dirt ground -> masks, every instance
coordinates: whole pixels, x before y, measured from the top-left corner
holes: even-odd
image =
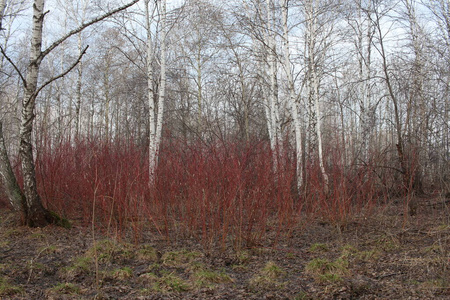
[[[213,247],[206,249],[193,239],[180,239],[168,242],[162,236],[148,232],[138,244],[124,238],[120,240],[103,237],[75,224],[70,230],[54,226],[33,229],[15,226],[15,216],[8,210],[0,211],[0,299],[450,299],[450,199],[438,198],[417,199],[419,204],[416,216],[403,216],[404,207],[400,200],[380,209],[369,218],[356,218],[344,228],[339,228],[321,220],[312,220],[293,230],[291,236],[272,246],[269,238],[268,244],[249,247],[237,251],[231,247],[226,250]]]

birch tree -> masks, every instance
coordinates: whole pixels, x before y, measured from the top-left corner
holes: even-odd
[[[383,18],[389,9],[380,5],[374,5],[373,10],[374,14],[373,23],[376,29],[376,35],[378,44],[377,49],[380,55],[383,78],[387,89],[387,93],[392,103],[394,110],[394,123],[396,142],[397,157],[400,167],[400,171],[403,178],[403,188],[406,193],[412,192],[410,188],[414,185],[410,167],[405,151],[405,141],[403,131],[404,123],[403,125],[401,114],[401,104],[398,95],[395,90],[393,82],[391,66],[388,59],[388,53],[386,47],[386,41],[385,40],[386,34],[383,30]]]
[[[295,90],[293,71],[290,56],[289,38],[288,21],[288,6],[289,0],[283,0],[282,7],[282,17],[283,33],[284,55],[284,62],[283,66],[287,77],[288,93],[292,119],[293,119],[296,150],[296,162],[297,184],[298,191],[300,192],[301,190],[303,178],[302,149],[303,149],[302,140],[301,124],[298,109],[297,96]]]
[[[352,30],[351,31],[355,37],[354,41],[358,67],[358,89],[359,121],[359,131],[360,133],[359,138],[361,146],[361,154],[360,158],[367,161],[371,142],[372,134],[375,127],[375,115],[378,103],[374,103],[372,94],[373,76],[373,68],[372,64],[373,56],[372,51],[375,28],[370,20],[370,15],[372,14],[371,1],[356,0],[353,9],[357,11],[349,12],[356,15],[354,20],[349,20],[349,24]]]
[[[39,72],[41,63],[46,56],[62,43],[72,36],[77,34],[89,26],[133,5],[140,0],[135,0],[123,6],[113,10],[88,22],[69,32],[59,39],[52,43],[46,49],[42,50],[43,32],[44,19],[47,12],[44,9],[45,0],[35,0],[33,3],[33,12],[30,55],[25,77],[11,59],[8,59],[14,66],[22,81],[24,88],[20,129],[20,145],[19,154],[22,166],[23,186],[24,202],[20,197],[10,198],[13,207],[19,210],[24,219],[23,222],[27,225],[33,227],[40,227],[58,221],[54,214],[50,213],[42,204],[37,188],[32,140],[33,124],[35,116],[35,107],[36,99],[40,91],[46,86],[52,82],[63,77],[76,67],[88,48],[85,48],[75,62],[60,74],[49,79],[42,84],[38,86]],[[2,161],[2,169],[8,169],[8,166]],[[8,192],[8,196],[14,193]]]
[[[251,40],[251,46],[252,58],[256,62],[255,73],[257,81],[257,90],[262,99],[261,104],[264,111],[266,128],[272,153],[273,167],[275,174],[278,168],[278,152],[282,136],[281,131],[280,103],[278,96],[278,60],[276,39],[277,35],[275,23],[276,17],[275,5],[273,0],[253,0],[251,1],[242,1],[242,5],[243,9],[242,13],[236,13],[240,22],[241,27],[245,28]]]
[[[274,154],[274,162],[275,172],[277,169],[279,148],[281,145],[281,132],[279,108],[278,87],[278,78],[277,74],[278,70],[277,65],[277,56],[276,37],[275,26],[274,22],[275,18],[275,9],[273,0],[266,0],[266,10],[267,16],[266,21],[267,27],[265,36],[265,40],[268,70],[269,86],[267,97],[267,105],[266,113],[268,120],[268,125],[271,148]]]
[[[325,44],[325,41],[317,41],[317,37],[319,30],[318,17],[319,19],[318,2],[320,0],[308,0],[305,1],[306,37],[306,55],[307,77],[308,97],[314,111],[309,112],[312,116],[314,124],[313,123],[314,132],[317,137],[317,149],[320,168],[324,182],[324,189],[327,193],[329,186],[329,181],[324,162],[323,153],[322,127],[321,112],[320,108],[319,79],[318,68],[321,62],[318,56],[319,50],[321,53],[321,59],[324,59],[326,48],[322,49],[318,49],[318,43]]]
[[[82,93],[83,64],[83,60],[81,60],[77,66],[76,71],[77,77],[76,81],[75,110],[75,140],[79,139],[80,131],[81,115]],[[89,0],[77,1],[76,2],[76,7],[74,7],[74,1],[66,1],[71,3],[70,7],[70,11],[72,11],[72,15],[75,15],[75,11],[78,11],[78,6],[81,6],[81,14],[79,15],[79,19],[75,18],[77,25],[83,24],[87,18],[88,7],[91,1]],[[77,49],[78,55],[81,55],[83,48],[83,33],[79,32],[77,35]]]
[[[149,183],[153,185],[155,178],[155,172],[157,167],[159,148],[160,150],[161,137],[163,121],[166,81],[166,36],[167,32],[166,17],[166,0],[158,0],[155,6],[151,5],[150,0],[147,0],[145,9],[146,15],[146,24],[147,40],[146,44],[147,54],[147,92],[149,112]],[[153,85],[154,83],[154,79],[153,62],[155,58],[154,43],[152,37],[152,30],[155,13],[157,9],[159,10],[160,22],[160,29],[159,33],[160,43],[160,69],[159,88],[157,94]]]
[[[424,49],[425,45],[424,36],[424,32],[417,19],[416,8],[417,4],[415,0],[403,0],[405,11],[411,42],[411,46],[413,53],[413,59],[411,71],[411,81],[409,95],[409,100],[406,119],[405,123],[408,128],[410,140],[413,145],[419,152],[419,158],[423,167],[417,166],[412,175],[414,178],[414,188],[416,192],[423,193],[422,185],[423,169],[427,169],[427,162],[424,153],[427,152],[425,148],[428,143],[427,101],[424,96],[425,73],[425,64]]]
[[[450,79],[450,0],[422,0],[421,2],[431,13],[431,18],[436,27],[436,34],[430,49],[433,57],[437,58],[439,63],[433,63],[437,79],[439,83],[432,86],[432,90],[426,93],[426,98],[432,101],[430,104],[439,112],[443,112],[443,114],[435,117],[430,116],[430,120],[434,121],[439,120],[443,121],[435,129],[429,128],[430,140],[440,141],[436,147],[435,153],[440,152],[438,163],[440,166],[435,170],[430,170],[434,175],[438,177],[441,185],[445,186],[447,190],[450,190],[450,185],[448,181],[450,174]],[[433,93],[433,97],[429,96]]]

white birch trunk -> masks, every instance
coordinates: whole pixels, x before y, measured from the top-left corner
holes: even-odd
[[[39,69],[42,59],[41,51],[44,14],[44,0],[35,0],[33,7],[32,41],[31,43],[29,63],[26,76],[26,83],[24,94],[22,101],[22,113],[20,131],[20,148],[19,152],[21,160],[24,184],[23,190],[26,200],[26,207],[24,207],[27,224],[31,226],[41,226],[50,223],[49,214],[43,207],[37,189],[32,146],[32,134],[33,122],[35,117],[34,113]]]
[[[269,138],[270,146],[273,153],[273,169],[276,174],[278,163],[278,157],[277,153],[278,143],[281,136],[281,130],[279,124],[279,107],[277,97],[277,83],[276,52],[275,41],[273,37],[274,32],[272,27],[273,17],[273,7],[272,0],[266,0],[264,9],[264,1],[259,1],[255,4],[258,6],[256,19],[257,25],[263,28],[263,42],[256,35],[252,37],[252,43],[255,53],[262,53],[255,55],[258,62],[258,66],[257,70],[258,78],[262,88],[262,96],[264,100],[264,110]],[[246,9],[247,15],[250,20],[254,18],[248,5],[244,1],[244,5]],[[266,17],[261,13],[266,11]]]
[[[81,105],[82,97],[81,93],[82,89],[82,83],[83,65],[81,60],[77,68],[77,73],[76,94],[75,115],[75,140],[79,139],[80,130],[81,112]],[[82,46],[82,36],[80,32],[78,35],[78,49],[79,55],[83,52]]]
[[[160,47],[161,51],[160,66],[160,85],[158,101],[157,117],[156,140],[156,154],[158,155],[160,147],[163,122],[164,106],[166,87],[166,37],[167,33],[166,18],[166,0],[160,0],[161,9],[160,7],[161,19]]]
[[[370,147],[370,142],[374,126],[373,122],[374,118],[374,108],[372,105],[370,88],[371,74],[371,52],[373,36],[373,27],[371,21],[367,22],[367,31],[366,36],[367,40],[365,40],[364,31],[364,25],[365,21],[362,16],[364,8],[362,6],[362,2],[360,0],[358,10],[358,18],[359,24],[357,48],[359,67],[360,90],[359,94],[360,118],[360,133],[362,158],[365,162],[367,160]],[[369,2],[366,14],[370,14],[371,5]]]
[[[154,59],[154,54],[151,35],[151,29],[154,9],[150,14],[149,1],[147,1],[146,9],[147,29],[147,75],[149,110],[149,181],[150,185],[153,185],[155,180],[155,173],[158,162],[158,155],[160,147],[162,132],[166,84],[166,36],[167,32],[166,27],[166,0],[160,0],[156,3],[159,5],[161,31],[159,32],[160,38],[161,55],[160,62],[160,83],[158,93],[157,106],[155,102],[156,99],[153,87],[153,71],[152,62]]]
[[[273,157],[274,171],[276,172],[278,168],[279,158],[279,148],[281,144],[281,134],[279,110],[278,91],[277,68],[276,47],[274,21],[274,9],[272,0],[266,0],[267,20],[267,32],[266,36],[267,52],[267,57],[269,68],[270,87],[268,94],[268,103],[270,113],[271,145],[273,153]]]
[[[154,59],[153,45],[151,33],[152,28],[151,28],[153,20],[154,9],[152,6],[152,13],[150,10],[150,0],[146,0],[146,8],[145,6],[146,18],[147,41],[146,45],[147,49],[147,92],[149,111],[149,183],[152,185],[154,181],[157,157],[156,132],[155,105],[155,101],[153,83],[153,68],[152,63]]]
[[[25,197],[25,201],[22,205],[21,212],[25,219],[24,223],[29,226],[45,226],[50,223],[58,221],[60,217],[56,217],[43,207],[40,197],[37,190],[36,178],[32,144],[32,136],[33,124],[35,117],[34,113],[36,97],[42,88],[56,80],[63,77],[71,71],[80,61],[87,48],[83,51],[80,57],[66,70],[60,74],[51,78],[40,87],[37,86],[40,66],[44,57],[70,37],[80,32],[87,27],[108,17],[119,11],[123,10],[138,2],[138,0],[133,1],[81,25],[53,43],[46,49],[42,52],[43,25],[45,13],[44,10],[44,0],[34,0],[33,5],[32,33],[30,54],[25,78],[21,77],[25,88],[22,99],[22,111],[20,129],[19,135],[20,141],[19,155],[21,160],[23,181],[23,193]],[[3,158],[8,157],[3,154]]]
[[[284,49],[284,67],[287,77],[288,84],[289,100],[291,111],[291,115],[293,119],[296,148],[296,161],[297,183],[297,187],[300,194],[303,181],[302,154],[302,138],[300,118],[299,117],[294,84],[293,73],[291,66],[290,55],[289,43],[288,22],[288,4],[289,0],[283,0],[282,11],[283,27]]]
[[[316,8],[317,0],[309,0],[306,8],[307,26],[307,43],[308,65],[308,70],[309,74],[308,81],[310,96],[313,100],[316,118],[316,124],[315,129],[317,137],[318,156],[320,168],[324,182],[324,189],[326,193],[328,193],[329,187],[329,180],[327,172],[326,173],[323,157],[323,151],[321,127],[320,102],[319,99],[319,86],[315,54],[316,46],[317,22]]]

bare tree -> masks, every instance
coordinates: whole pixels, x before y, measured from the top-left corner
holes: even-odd
[[[77,34],[89,26],[103,20],[108,17],[137,3],[140,0],[135,0],[123,6],[113,10],[86,23],[71,31],[51,44],[44,50],[42,50],[43,30],[44,19],[46,14],[44,10],[45,0],[35,0],[33,4],[33,16],[31,45],[29,61],[25,77],[11,60],[23,83],[24,89],[24,94],[22,100],[22,117],[20,129],[20,148],[19,153],[21,160],[24,185],[23,192],[26,200],[24,204],[18,196],[10,200],[13,204],[13,208],[20,208],[19,212],[22,214],[25,224],[32,227],[43,226],[56,221],[55,216],[43,207],[37,188],[34,159],[33,155],[32,142],[33,121],[35,117],[35,107],[36,97],[43,88],[52,82],[63,77],[75,68],[88,48],[83,50],[77,60],[62,73],[51,78],[39,86],[38,83],[39,72],[42,61],[49,53],[70,37]],[[3,165],[2,169],[8,169],[7,165]],[[17,193],[10,192],[7,194],[12,195]]]
[[[155,178],[155,171],[157,167],[159,150],[161,141],[161,135],[163,123],[164,106],[166,87],[166,37],[167,33],[166,14],[166,0],[158,0],[155,7],[150,7],[150,1],[146,1],[146,23],[147,39],[146,43],[147,51],[147,85],[148,93],[149,115],[149,175],[151,186],[154,182]],[[154,44],[152,40],[152,23],[156,9],[159,11],[160,23],[159,37],[160,49],[160,73],[158,94],[156,92],[154,86],[154,79],[153,62],[155,58]]]
[[[386,85],[387,92],[394,108],[394,122],[396,141],[397,158],[400,165],[400,171],[403,177],[403,187],[406,192],[411,192],[410,187],[414,185],[410,167],[405,151],[405,142],[403,132],[403,124],[401,116],[401,108],[399,99],[393,84],[391,67],[388,60],[388,54],[386,49],[385,40],[386,35],[383,31],[382,25],[383,23],[382,18],[386,15],[389,10],[389,8],[384,7],[374,1],[373,11],[374,13],[373,23],[376,29],[376,35],[378,43],[377,51],[379,52],[381,58],[382,64],[383,79]]]
[[[307,0],[304,5],[306,25],[306,54],[307,76],[308,97],[310,102],[313,107],[314,112],[310,112],[313,117],[315,134],[317,137],[317,148],[320,168],[324,182],[324,190],[328,192],[329,184],[329,179],[325,168],[323,150],[322,127],[322,123],[320,105],[319,82],[319,68],[327,50],[326,46],[319,50],[319,43],[327,45],[326,41],[319,41],[317,40],[319,32],[319,0]],[[323,38],[326,39],[327,35]]]
[[[290,56],[289,38],[288,23],[288,6],[289,0],[284,0],[282,5],[283,33],[284,55],[284,62],[283,66],[287,76],[287,80],[289,100],[294,127],[296,150],[296,162],[297,182],[297,186],[299,193],[302,187],[303,181],[303,175],[302,152],[303,148],[302,141],[302,136],[300,119],[298,111],[298,98],[295,92],[294,78]]]

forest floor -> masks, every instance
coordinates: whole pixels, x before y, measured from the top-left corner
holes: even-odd
[[[149,233],[138,244],[131,242],[103,237],[98,233],[93,237],[91,230],[74,225],[70,230],[54,226],[33,229],[16,226],[15,216],[8,210],[0,211],[0,299],[450,299],[450,204],[442,198],[418,199],[419,207],[415,216],[403,216],[404,205],[398,200],[382,208],[368,218],[355,218],[344,227],[339,228],[322,220],[310,220],[292,231],[291,235],[273,246],[253,246],[238,251],[230,249],[225,250],[211,246],[206,249],[193,239],[180,239],[169,242],[159,235]]]

